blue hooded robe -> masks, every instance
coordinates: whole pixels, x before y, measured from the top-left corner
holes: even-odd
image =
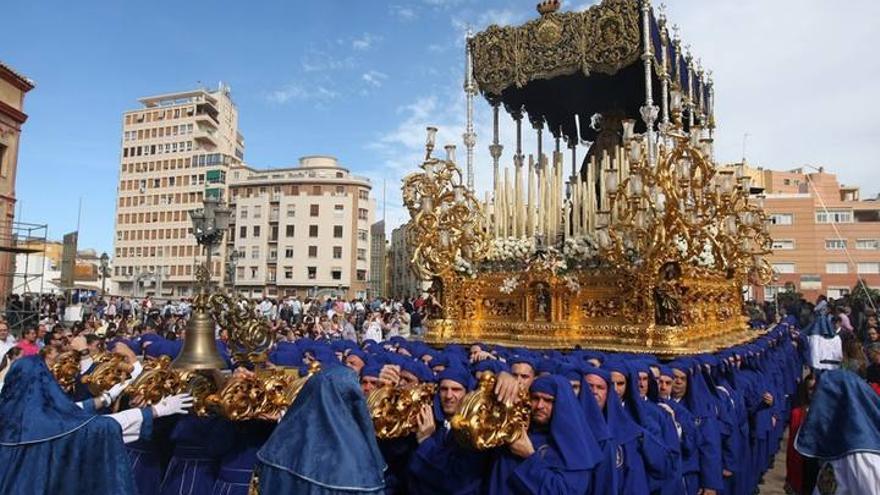
[[[114,419],[87,412],[76,405],[62,390],[40,356],[20,358],[9,369],[0,398],[0,493],[7,494],[98,495],[105,494],[136,494],[130,466],[123,447],[121,426]]]
[[[554,397],[552,416],[546,428],[530,427],[528,434],[536,453],[525,459],[517,457],[505,449],[501,450],[490,475],[488,493],[492,495],[512,494],[545,495],[581,495],[592,493],[591,472],[602,461],[602,453],[588,425],[580,405],[574,395],[571,385],[566,378],[556,375],[547,375],[535,379],[530,391],[544,393]]]
[[[257,454],[260,493],[269,494],[328,495],[362,493],[383,493],[385,488],[383,472],[386,466],[378,447],[372,421],[354,372],[344,366],[335,366],[318,373],[309,379],[271,436]]]
[[[611,378],[610,371],[605,369],[587,368],[584,375],[596,375],[605,381],[607,388],[607,393],[604,413],[608,427],[613,435],[617,446],[616,457],[616,467],[619,472],[619,495],[625,495],[639,493],[650,494],[644,461],[641,454],[641,447],[645,433],[643,428],[639,426],[625,410],[622,402],[615,390]]]
[[[439,394],[434,401],[434,415],[437,426],[435,432],[420,444],[411,457],[409,465],[409,493],[415,495],[443,494],[456,495],[480,494],[484,492],[483,482],[488,473],[490,454],[473,450],[459,444],[453,435],[440,405]],[[457,365],[446,369],[438,375],[438,381],[450,380],[462,385],[467,391],[472,388],[473,381],[468,370]]]

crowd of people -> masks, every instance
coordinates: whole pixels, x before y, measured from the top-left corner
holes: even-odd
[[[432,303],[426,297],[406,301],[264,300],[254,306],[255,316],[267,318],[278,337],[267,366],[306,368],[317,361],[323,370],[310,379],[284,416],[241,422],[182,413],[192,404],[191,396],[172,396],[149,408],[124,393],[127,381],[96,398],[83,385],[64,395],[48,371],[58,352],[73,350],[81,354],[81,376],[89,375],[98,354],[106,350],[123,354],[138,374],[142,360],[181,353],[190,306],[185,302],[160,304],[115,298],[98,303],[86,320],[69,329],[48,321],[24,332],[19,343],[11,342],[6,324],[0,322],[0,346],[6,346],[0,372],[0,493],[77,493],[71,486],[86,486],[89,493],[188,494],[245,495],[257,479],[260,493],[519,494],[754,494],[780,447],[787,448],[787,490],[806,495],[833,485],[838,493],[880,493],[880,395],[880,356],[875,315],[868,313],[856,323],[846,302],[765,306],[751,314],[753,327],[763,328],[752,342],[720,351],[663,361],[647,355],[628,355],[585,350],[543,351],[479,344],[433,349],[418,339]],[[460,411],[465,396],[486,373],[495,376],[495,400],[510,405],[527,389],[531,422],[506,446],[480,451],[459,443],[451,429],[452,417]],[[421,383],[436,383],[435,402],[422,408],[414,433],[400,438],[377,441],[364,397],[382,385],[407,388]],[[91,479],[79,481],[64,474],[84,462],[103,462],[113,489]],[[68,486],[16,467],[59,462],[58,448],[72,460],[58,470]],[[217,347],[233,373],[251,373],[229,354],[226,329],[217,329]],[[106,457],[78,453],[74,442],[111,443]],[[112,404],[123,406],[110,423],[95,421]],[[782,446],[785,429],[790,426],[788,445]]]

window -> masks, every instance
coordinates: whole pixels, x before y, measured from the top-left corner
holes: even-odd
[[[847,246],[846,245],[846,240],[842,239],[825,239],[825,250],[845,250]]]
[[[781,213],[779,214],[774,214],[770,215],[769,220],[770,223],[776,225],[793,225],[793,214],[787,213]]]
[[[358,211],[358,219],[361,220],[367,220],[368,218],[368,210],[363,208],[359,208]]]
[[[333,249],[333,258],[336,259],[341,259],[342,257],[342,247],[340,246],[334,246]]]
[[[311,204],[313,205],[310,205],[310,215],[311,217],[315,217],[319,216],[319,205],[315,204]]]
[[[880,249],[880,240],[876,239],[860,239],[856,241],[856,249],[861,250],[876,250]]]
[[[296,208],[295,205],[288,205],[286,209],[286,214],[288,218],[292,218],[295,217]]]
[[[315,267],[307,267],[308,279],[314,279],[316,278],[316,274],[317,268]]]
[[[291,247],[286,247],[285,250],[285,258],[292,259],[294,255],[294,249]]]
[[[857,264],[858,274],[880,274],[880,263],[876,262],[861,262]]]
[[[260,247],[258,246],[253,246],[251,252],[251,259],[259,259],[260,255]]]
[[[309,236],[310,238],[314,238],[318,237],[318,225],[310,225],[309,228]]]
[[[344,195],[345,193],[345,186],[339,185],[335,187],[335,190],[337,195]],[[342,178],[342,174],[338,172],[337,177],[338,178]]]
[[[334,204],[334,216],[338,218],[342,218],[344,215],[344,205],[340,204],[336,204],[335,206]]]
[[[255,206],[254,209],[254,213],[253,218],[261,218],[261,206]]]
[[[845,262],[830,262],[826,264],[826,273],[831,274],[844,274],[848,273],[848,264]]]
[[[853,221],[852,210],[824,210],[816,212],[816,223],[850,223]]]
[[[317,185],[314,185],[312,189],[312,194],[315,195],[321,195],[322,193],[322,191],[321,186]]]
[[[335,225],[333,229],[333,234],[334,238],[342,238],[343,236],[343,226],[339,225]]]
[[[369,197],[369,192],[366,190],[359,190],[358,195],[360,200],[367,200]]]
[[[333,269],[332,271],[331,269],[331,276],[333,280],[341,280],[342,273],[341,270],[337,269]]]
[[[251,277],[249,278],[255,279],[257,278],[257,274],[258,268],[256,267],[251,267]]]
[[[357,281],[366,281],[367,277],[367,273],[366,270],[357,270],[356,273],[356,277]]]
[[[294,225],[286,225],[285,228],[285,236],[289,238],[294,237],[294,232],[295,230]]]
[[[239,237],[240,239],[244,239],[247,238],[247,227],[245,226],[241,226],[240,228]]]
[[[827,297],[834,299],[842,298],[850,293],[850,289],[846,287],[828,287],[826,291]]]
[[[368,231],[363,229],[358,229],[358,240],[363,241],[367,241],[368,239]]]
[[[284,267],[284,278],[289,280],[293,278],[293,268],[291,267]]]
[[[781,274],[790,274],[795,273],[795,263],[772,263],[772,267],[775,272]]]
[[[260,226],[253,226],[253,237],[255,238],[259,238],[261,229]]]
[[[764,287],[764,294],[765,300],[775,300],[777,295],[786,291],[784,286],[773,285],[769,285]]]
[[[366,260],[366,249],[361,248],[357,248],[357,260],[361,260],[362,261]]]
[[[312,246],[308,246],[308,257],[313,258],[317,257],[318,253],[318,247],[313,245]]]
[[[777,250],[790,250],[794,249],[794,240],[774,240],[772,243],[772,249]]]

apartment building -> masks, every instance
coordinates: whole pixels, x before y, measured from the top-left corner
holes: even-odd
[[[123,113],[119,183],[116,211],[113,278],[119,283],[119,293],[136,296],[150,294],[162,297],[190,296],[195,284],[194,265],[204,260],[205,250],[198,246],[193,235],[189,211],[200,208],[206,195],[226,201],[228,169],[241,163],[244,155],[244,139],[238,131],[238,113],[227,86],[221,85],[215,90],[201,89],[139,98],[141,108]],[[225,257],[225,243],[214,258],[212,271],[215,282],[222,279],[222,261]]]
[[[820,294],[839,297],[850,292],[860,278],[871,287],[880,287],[880,198],[861,199],[859,187],[841,185],[835,175],[827,172],[822,168],[804,167],[788,171],[767,170],[738,164],[731,167],[752,178],[754,199],[762,204],[769,218],[769,228],[773,243],[773,254],[768,258],[776,273],[776,280],[764,288],[752,288],[757,299],[773,299],[777,292],[791,288],[803,293],[808,300],[814,300]]]
[[[370,286],[368,296],[372,298],[381,298],[386,297],[385,285],[386,283],[386,245],[385,224],[385,220],[380,220],[371,226],[370,231],[371,246],[370,269]]]
[[[24,101],[26,93],[34,88],[34,82],[0,62],[0,300],[4,300],[11,290],[15,268],[15,254],[12,250],[15,246],[13,227],[16,198],[15,187],[21,129],[28,117],[24,112]]]
[[[371,251],[370,230],[375,215],[375,204],[370,195],[372,187],[369,179],[354,175],[331,156],[308,156],[300,159],[297,167],[260,170],[241,165],[230,170],[229,191],[230,206],[234,208],[233,223],[227,236],[228,248],[237,250],[234,283],[239,292],[250,297],[319,297],[340,295],[347,298],[366,296],[369,288]]]
[[[408,222],[392,230],[390,248],[388,254],[389,287],[388,296],[397,299],[417,296],[422,293],[422,281],[417,277],[412,265],[412,259],[414,252],[414,247],[413,231],[410,227],[410,223]]]

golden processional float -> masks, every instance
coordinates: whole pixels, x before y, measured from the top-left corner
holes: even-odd
[[[667,356],[711,351],[744,342],[756,336],[747,327],[741,290],[749,283],[767,283],[773,274],[765,257],[771,246],[761,205],[749,202],[750,179],[717,170],[713,159],[714,101],[712,79],[683,47],[676,31],[672,37],[663,11],[656,15],[649,0],[606,0],[582,12],[560,12],[559,0],[547,0],[538,5],[539,18],[515,27],[492,26],[468,39],[465,90],[468,102],[466,179],[455,160],[455,146],[447,146],[445,159],[434,156],[436,128],[428,128],[427,153],[420,171],[404,178],[402,190],[415,238],[413,264],[423,280],[430,281],[437,312],[428,324],[427,341],[436,344],[480,342],[532,348],[586,348]],[[493,178],[491,195],[480,201],[473,189],[473,96],[479,91],[492,106],[494,129],[490,150]],[[516,140],[511,167],[501,167],[504,147],[498,139],[501,108],[514,120]],[[524,116],[534,132],[537,154],[523,155]],[[545,147],[545,131],[549,132],[552,149]]]

